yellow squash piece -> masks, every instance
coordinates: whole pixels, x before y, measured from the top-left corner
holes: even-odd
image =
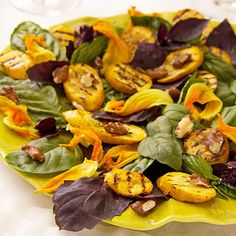
[[[104,127],[107,124],[104,122],[102,122],[92,118],[91,113],[83,110],[71,110],[63,113],[63,116],[65,120],[69,123],[72,128],[87,129],[89,129],[96,134],[101,141],[106,143],[115,144],[131,144],[139,142],[144,139],[146,135],[145,131],[141,128],[137,126],[128,124],[123,124],[127,131],[127,133],[122,135],[109,133]],[[73,129],[72,132],[73,134]]]
[[[197,69],[202,64],[203,60],[203,54],[199,47],[193,46],[191,47],[177,50],[168,54],[162,66],[169,73],[164,78],[158,79],[158,83],[171,83],[176,81],[191,73]],[[181,60],[181,57],[185,57],[187,55],[189,56],[189,60],[182,64],[183,65],[175,66],[175,65],[178,60]]]
[[[17,50],[9,50],[0,54],[0,68],[3,72],[12,77],[16,79],[24,79],[28,78],[26,71],[34,64],[32,58],[28,55],[27,54]]]
[[[106,79],[112,87],[121,92],[128,94],[133,94],[137,92],[142,90],[151,88],[152,84],[152,79],[147,75],[135,69],[129,65],[128,65],[120,63],[118,64],[114,64],[108,67],[106,71],[105,76]]]
[[[192,116],[195,120],[199,120],[203,119],[208,120],[212,119],[217,113],[221,111],[223,103],[222,102],[213,92],[207,85],[200,83],[196,83],[192,85],[191,85],[186,95],[184,102],[184,106],[186,106],[189,110]]]
[[[65,93],[67,97],[71,102],[75,102],[83,106],[85,110],[91,111],[99,109],[102,105],[104,100],[104,94],[103,85],[99,76],[95,69],[94,69],[88,65],[82,64],[75,64],[69,66],[69,74],[68,78],[63,84]]]
[[[143,42],[150,43],[154,43],[155,41],[155,39],[152,32],[149,28],[142,26],[131,26],[128,30],[121,34],[121,37],[127,45],[130,52],[133,58],[138,45],[138,44]]]
[[[169,195],[175,199],[180,201],[196,203],[201,203],[206,202],[212,199],[216,196],[216,192],[214,188],[211,187],[209,188],[203,186],[195,185],[191,183],[190,184],[190,179],[191,175],[186,173],[178,172],[169,172],[162,176],[157,179],[157,185],[160,189],[165,195]]]
[[[60,42],[60,45],[66,47],[68,45],[69,41],[70,41],[74,42],[74,38],[75,39],[73,30],[72,30],[69,28],[63,25],[60,25],[52,31],[53,36]]]
[[[136,172],[120,169],[113,169],[113,170],[107,173],[106,173],[104,181],[114,192],[123,196],[130,197],[134,197],[143,194],[143,195],[147,195],[152,192],[153,188],[153,185],[151,181],[146,177],[142,174],[138,172]]]
[[[199,70],[197,73],[196,77],[199,78],[200,78],[206,81],[206,85],[214,92],[216,89],[218,85],[218,80],[216,76],[210,72],[208,71],[203,70]]]
[[[105,106],[104,110],[107,112],[116,113],[117,115],[124,116],[130,115],[139,111],[150,108],[154,106],[165,105],[173,103],[173,101],[169,94],[167,92],[157,89],[146,89],[136,93],[130,97],[125,102],[123,101],[110,100]]]
[[[221,59],[227,63],[232,65],[232,59],[228,53],[227,53],[223,50],[217,47],[211,46],[209,47],[207,47],[207,51],[215,55],[216,56],[220,57]]]
[[[79,164],[73,167],[67,171],[63,172],[63,173],[56,176],[51,179],[46,183],[35,191],[37,193],[49,193],[53,192],[61,185],[67,180],[77,180],[84,177],[94,177],[96,174],[96,172],[98,165],[96,161],[89,160],[85,158],[85,159],[82,164]]]

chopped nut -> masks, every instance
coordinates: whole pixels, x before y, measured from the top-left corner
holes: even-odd
[[[153,79],[158,79],[156,80],[162,79],[168,75],[168,72],[166,68],[162,66],[161,66],[157,68],[156,68],[152,70],[153,69],[149,69],[145,72]]]
[[[179,98],[180,94],[180,90],[175,87],[172,87],[166,90],[172,98],[174,102],[177,102]]]
[[[95,65],[94,67],[98,72],[101,68],[102,70],[103,64],[103,62],[101,57],[96,57],[95,62],[94,61]]]
[[[80,81],[82,85],[83,84],[86,88],[87,86],[87,88],[92,86],[95,78],[90,75],[92,74],[88,73],[82,76]]]
[[[53,74],[53,81],[57,84],[63,83],[63,82],[67,80],[69,72],[69,66],[67,65],[63,65],[65,66],[60,67],[53,71],[52,76]]]
[[[150,199],[146,199],[148,200],[141,200],[137,201],[132,204],[131,205],[131,209],[140,215],[144,215],[148,214],[151,210],[155,208],[156,204],[156,200]]]
[[[72,101],[72,105],[77,109],[80,110],[84,110],[84,107],[78,103],[74,101]]]
[[[26,145],[22,146],[21,150],[23,151],[33,159],[34,161],[43,162],[45,161],[45,157],[41,149],[35,146],[31,145]]]
[[[204,141],[204,142],[208,147],[211,152],[215,154],[219,153],[224,142],[224,138],[222,134],[214,130],[209,133]]]
[[[203,186],[208,188],[212,186],[211,185],[209,181],[205,178],[202,176],[198,174],[192,174],[190,177],[190,181],[189,179],[190,183],[191,183],[195,185]]]
[[[3,96],[4,96],[13,101],[17,103],[18,101],[18,97],[16,91],[10,86],[4,86],[0,92],[0,95]]]
[[[124,125],[123,123],[119,122],[108,122],[108,123],[104,125],[104,129],[108,132],[112,134],[120,135],[124,135],[128,133],[128,131]]]
[[[190,115],[185,115],[178,124],[176,129],[175,132],[177,138],[183,138],[185,137],[193,131],[194,124],[193,123]]]
[[[180,68],[187,63],[191,61],[191,54],[185,53],[180,55],[179,55],[174,58],[173,66],[176,68]]]

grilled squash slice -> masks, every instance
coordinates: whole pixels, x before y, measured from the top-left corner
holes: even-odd
[[[199,70],[197,73],[196,77],[199,78],[200,78],[206,81],[206,85],[213,91],[215,91],[217,89],[218,83],[217,77],[215,75],[208,71],[203,70]]]
[[[229,144],[226,137],[222,134],[221,133],[216,131],[209,128],[206,129],[196,130],[191,133],[185,140],[184,143],[184,147],[185,151],[189,154],[200,156],[210,164],[225,163],[228,161],[229,155]]]
[[[63,117],[71,126],[75,128],[86,129],[91,129],[99,138],[102,142],[113,144],[131,144],[139,142],[144,139],[146,135],[145,131],[141,128],[137,126],[128,124],[119,123],[115,122],[115,123],[112,122],[106,123],[92,118],[92,114],[89,112],[82,110],[70,110],[63,113]],[[121,134],[121,131],[125,131],[123,132]]]
[[[68,27],[61,25],[59,26],[52,31],[53,36],[58,39],[58,42],[59,40],[61,46],[67,46],[69,42],[70,41],[74,42],[74,33],[72,29],[71,31]]]
[[[34,64],[32,58],[26,54],[20,51],[16,50],[9,50],[11,51],[7,51],[0,54],[0,67],[4,73],[16,79],[25,79],[28,77],[26,71]]]
[[[138,172],[136,172],[120,169],[113,169],[113,170],[107,173],[106,173],[104,181],[114,192],[123,196],[129,197],[133,197],[137,196],[141,194],[146,195],[152,192],[153,188],[153,185],[151,181],[146,177],[142,174]]]
[[[104,94],[103,85],[98,74],[95,69],[87,65],[83,64],[75,64],[69,66],[69,74],[68,78],[63,84],[65,93],[67,97],[71,102],[75,102],[79,104],[84,107],[85,110],[91,111],[99,109],[102,105],[104,100]]]
[[[199,47],[193,46],[188,48],[177,50],[168,54],[162,66],[161,67],[165,69],[167,72],[167,74],[164,78],[158,79],[159,84],[160,83],[171,83],[176,81],[193,72],[194,71],[202,64],[203,60],[203,54]]]
[[[133,94],[137,92],[142,90],[151,88],[152,84],[152,79],[147,75],[137,70],[136,70],[129,65],[128,65],[120,63],[118,64],[114,64],[110,66],[109,67],[106,71],[105,76],[106,79],[112,87],[121,92],[128,94]]]
[[[209,47],[207,47],[207,51],[215,55],[216,56],[220,57],[222,60],[229,64],[232,64],[232,59],[228,53],[227,53],[223,50],[217,47],[211,46]]]
[[[175,199],[180,201],[196,203],[200,203],[208,201],[212,199],[216,196],[216,192],[214,188],[211,187],[209,188],[203,186],[195,185],[190,182],[190,179],[191,175],[186,173],[178,172],[169,172],[162,176],[157,179],[157,185],[160,190],[162,190],[165,195],[169,195]]]

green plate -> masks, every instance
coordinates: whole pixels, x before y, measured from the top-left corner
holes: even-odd
[[[173,199],[160,202],[154,211],[145,217],[140,216],[135,213],[129,208],[120,216],[117,216],[110,220],[106,220],[105,222],[113,225],[136,230],[149,230],[157,228],[172,221],[187,222],[202,222],[221,225],[234,224],[236,223],[236,200],[231,199],[229,200],[224,200],[217,198],[204,204],[195,204],[180,202]],[[0,143],[0,151],[2,160],[7,164],[4,160],[4,156],[8,153],[20,148],[24,144],[28,142],[27,140],[19,136],[14,132],[5,127],[0,120],[0,132],[1,136]],[[9,166],[7,167],[11,168],[16,173],[36,188],[42,186],[51,177],[47,176],[43,176],[27,174],[20,172]],[[105,19],[115,25],[121,27],[126,27],[128,23],[128,15],[125,14],[107,18]],[[98,18],[87,17],[86,18],[78,19],[63,23],[63,25],[66,25],[72,28],[80,24],[93,24]],[[163,13],[163,17],[170,20],[172,13]],[[57,26],[53,26],[51,29],[55,28]]]

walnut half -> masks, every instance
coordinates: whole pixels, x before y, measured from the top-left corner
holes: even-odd
[[[45,161],[45,157],[41,149],[35,146],[31,145],[23,145],[21,149],[23,151],[28,155],[35,161],[41,162],[41,163]]]
[[[137,201],[132,204],[131,205],[131,209],[140,215],[142,215],[142,216],[147,214],[153,209],[156,207],[156,203],[157,201],[153,199],[146,199],[144,200],[139,200]]]
[[[190,115],[185,115],[178,124],[176,129],[175,132],[177,138],[183,138],[185,137],[193,131],[194,124],[193,123]]]

